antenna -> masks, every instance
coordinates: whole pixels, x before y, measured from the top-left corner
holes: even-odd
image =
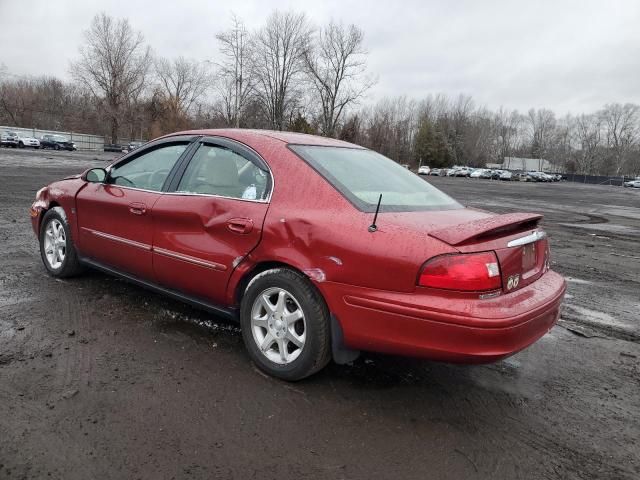
[[[368,227],[368,231],[372,233],[376,231],[377,231],[377,227],[376,222],[380,207],[382,198],[382,194],[380,194],[379,197],[372,224]]]

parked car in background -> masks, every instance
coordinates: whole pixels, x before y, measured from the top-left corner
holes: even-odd
[[[21,148],[26,148],[26,147],[38,149],[41,147],[40,141],[37,139],[33,137],[19,135],[18,142],[18,147]]]
[[[637,180],[627,181],[629,182],[624,182],[623,185],[625,187],[640,188],[640,179],[635,179]]]
[[[432,176],[442,176],[446,175],[446,171],[442,169],[438,168],[434,168],[430,170],[429,175]]]
[[[513,179],[513,175],[512,172],[508,171],[502,171],[502,172],[499,177],[500,180],[506,181],[510,181]]]
[[[39,241],[42,263],[51,277],[62,278],[79,274],[82,266],[93,267],[238,321],[248,356],[266,373],[286,380],[297,381],[322,369],[333,358],[342,364],[356,359],[359,349],[462,363],[492,363],[524,349],[546,334],[558,320],[567,282],[550,268],[550,244],[539,224],[542,215],[529,213],[496,214],[466,207],[386,157],[356,145],[337,140],[294,133],[229,129],[180,132],[157,139],[115,161],[106,168],[94,168],[40,188],[29,212],[33,229]]]
[[[469,177],[470,175],[473,171],[473,169],[469,167],[464,166],[456,169],[455,170],[454,176],[459,177]]]
[[[523,182],[533,182],[534,180],[528,173],[524,172],[520,172],[520,173],[515,174],[512,180],[515,180]]]
[[[492,179],[500,179],[501,174],[506,170],[497,169],[492,171]]]
[[[418,174],[421,175],[429,175],[431,170],[430,167],[426,166],[420,166],[418,170]]]
[[[530,180],[530,181],[537,182],[542,182],[546,181],[545,179],[541,174],[541,172],[533,171],[528,171],[530,172],[526,172],[527,175]]]
[[[18,148],[19,138],[18,134],[12,131],[3,131],[0,135],[0,146]]]
[[[46,134],[41,137],[40,142],[42,148],[47,149],[62,150],[73,151],[77,150],[76,144],[65,137],[61,135],[55,134]]]
[[[132,141],[134,142],[129,142],[126,148],[128,152],[130,152],[138,148],[143,145],[143,142],[138,142]]]
[[[123,145],[119,144],[104,144],[103,149],[104,152],[111,152],[126,153],[127,151],[127,147]]]
[[[485,178],[483,179],[491,178],[491,170],[487,169],[479,168],[474,170],[470,173],[469,177],[472,178]]]

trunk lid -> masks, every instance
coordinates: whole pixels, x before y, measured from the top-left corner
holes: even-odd
[[[464,253],[487,251],[494,251],[498,259],[502,282],[502,289],[504,293],[515,291],[532,283],[549,269],[550,254],[548,241],[544,232],[537,226],[543,215],[527,213],[512,213],[477,219],[433,231],[429,235],[442,241],[456,248]]]

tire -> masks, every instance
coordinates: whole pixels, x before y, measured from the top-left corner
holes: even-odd
[[[82,267],[78,259],[77,253],[73,243],[71,232],[64,210],[60,207],[55,207],[48,210],[42,219],[39,238],[41,258],[49,274],[57,278],[66,278],[76,275],[82,271]]]
[[[330,315],[324,299],[308,278],[301,274],[286,268],[276,268],[258,274],[249,283],[241,300],[240,317],[241,328],[244,342],[251,359],[261,370],[270,375],[288,381],[298,381],[315,373],[325,367],[331,359]],[[278,308],[281,302],[282,308]]]
[[[22,149],[23,148],[26,146],[24,144],[21,140],[18,144],[18,147]]]
[[[60,146],[57,144],[55,145],[54,146],[54,150],[60,150]]]

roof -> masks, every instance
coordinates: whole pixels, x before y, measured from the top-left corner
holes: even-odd
[[[173,133],[167,136],[182,134],[193,135],[220,136],[240,141],[240,142],[254,140],[260,137],[265,137],[277,140],[287,144],[311,145],[344,147],[357,148],[364,148],[358,145],[343,141],[331,138],[294,132],[288,132],[268,130],[248,129],[237,129],[229,128],[227,129],[212,129],[192,130]]]

